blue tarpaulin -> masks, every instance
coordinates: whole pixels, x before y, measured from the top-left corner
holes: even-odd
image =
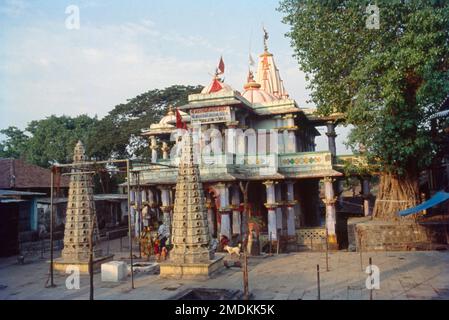
[[[405,216],[416,213],[432,207],[449,199],[449,193],[447,193],[442,191],[438,191],[433,197],[417,206],[400,211],[399,211],[398,215]]]

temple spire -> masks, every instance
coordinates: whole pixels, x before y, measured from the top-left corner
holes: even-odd
[[[173,215],[172,236],[173,249],[170,253],[170,261],[178,263],[196,263],[207,262],[214,256],[209,247],[210,239],[203,187],[200,179],[198,166],[194,161],[193,139],[190,132],[183,135],[182,142],[182,152],[179,166]]]
[[[86,262],[89,257],[89,238],[93,227],[94,239],[98,237],[98,227],[93,224],[95,217],[95,205],[93,195],[93,186],[92,175],[89,173],[84,173],[82,169],[73,169],[70,178],[70,185],[68,195],[68,199],[66,215],[66,221],[64,233],[64,247],[62,251],[62,260],[72,262]],[[74,149],[74,154],[73,159],[74,163],[82,165],[86,160],[84,144],[79,140]],[[94,249],[95,256],[102,252]]]
[[[264,42],[264,51],[259,57],[258,65],[256,74],[255,81],[261,85],[261,89],[274,96],[278,99],[283,99],[288,98],[288,94],[286,91],[278,69],[276,65],[272,54],[268,52],[267,42],[268,38],[268,33],[265,28],[263,28],[264,36],[263,38]]]

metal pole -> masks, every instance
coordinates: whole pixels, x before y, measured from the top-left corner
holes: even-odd
[[[246,251],[244,247],[244,265],[243,272],[244,290],[244,298],[245,300],[249,300],[249,289],[248,270],[248,262],[247,249]]]
[[[328,231],[326,226],[326,235],[325,233],[326,240],[325,238],[326,242],[326,271],[329,272],[328,257],[328,247],[329,249],[328,242]]]
[[[359,247],[360,261],[361,271],[363,272],[364,270],[363,265],[362,248],[362,235],[360,232],[359,237]]]
[[[137,204],[137,212],[139,219],[139,224],[138,222],[139,227],[138,231],[139,237],[139,259],[141,259],[142,258],[141,253],[142,249],[141,248],[141,243],[140,239],[142,227],[142,216],[141,211],[142,213],[141,206],[141,198],[140,179],[140,172],[136,172],[137,192],[137,196],[136,194],[135,200]]]
[[[130,163],[129,159],[126,160],[127,170],[127,187],[128,195],[127,199],[128,203],[128,229],[129,239],[130,263],[131,277],[132,289],[134,289],[134,285],[133,264],[133,259],[132,240],[131,215],[130,194],[130,178],[131,178],[129,174],[130,172]]]
[[[118,163],[126,163],[130,160],[128,159],[117,159],[115,160],[93,161],[91,161],[83,162],[82,165],[85,166],[101,164]],[[176,166],[159,163],[149,162],[144,164],[146,165],[154,165],[172,168],[179,168]],[[72,163],[68,164],[56,164],[53,166],[58,167],[79,167],[79,165],[76,165],[76,166]]]
[[[317,284],[318,300],[322,300],[320,298],[320,277],[319,264],[317,264]]]
[[[45,246],[44,240],[42,237],[40,242],[41,244],[41,259],[44,259],[44,244]]]
[[[54,167],[52,167],[51,172],[51,178],[50,199],[50,287],[55,287],[54,280],[54,252],[53,241],[54,217],[53,213],[54,209],[53,208],[54,186]]]
[[[370,275],[371,286],[370,291],[370,300],[373,300],[373,287],[372,270],[372,259],[373,258],[369,257],[369,261]]]
[[[106,233],[107,237],[107,255],[109,255],[110,249],[110,233],[108,232]]]
[[[94,285],[93,280],[94,276],[93,274],[94,270],[93,265],[93,241],[95,225],[96,218],[96,214],[92,215],[91,227],[89,237],[89,259],[88,263],[89,273],[89,281],[90,285],[89,296],[89,300],[94,300]]]

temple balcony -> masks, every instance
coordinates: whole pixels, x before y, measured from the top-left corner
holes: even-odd
[[[325,151],[321,152],[304,152],[281,154],[251,155],[236,155],[232,153],[202,156],[199,162],[200,175],[203,182],[224,181],[231,181],[243,179],[258,180],[272,179],[305,178],[311,178],[329,176],[338,176],[342,175],[332,163],[332,157],[330,152]],[[158,165],[146,165],[134,166],[133,170],[141,170],[140,184],[175,184],[177,175],[177,167],[179,163],[179,157],[174,159],[158,160]]]
[[[333,165],[331,152],[327,151],[320,151],[318,152],[307,152],[287,153],[279,155],[279,172],[287,178],[300,178],[332,176],[338,176],[343,175],[336,170],[334,163]]]

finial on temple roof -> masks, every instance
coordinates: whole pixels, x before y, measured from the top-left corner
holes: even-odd
[[[264,26],[262,26],[262,27],[264,34],[263,40],[264,42],[264,51],[267,52],[268,52],[267,41],[269,37],[268,33]]]
[[[248,83],[253,82],[254,82],[254,75],[252,71],[250,70],[249,69],[247,80]]]
[[[169,104],[168,109],[167,115],[174,115],[174,108],[172,104]]]

